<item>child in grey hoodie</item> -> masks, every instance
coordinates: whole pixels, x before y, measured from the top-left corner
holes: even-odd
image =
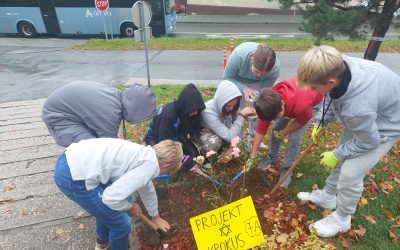
[[[50,134],[59,146],[67,147],[72,143],[85,139],[110,137],[111,138],[117,138],[121,122],[124,119],[131,123],[137,123],[145,121],[155,116],[156,100],[152,92],[148,88],[138,84],[134,84],[123,90],[100,83],[87,81],[77,81],[68,84],[54,91],[47,99],[43,107],[42,118],[48,129]]]
[[[300,200],[309,200],[322,207],[329,209],[336,209],[333,213],[311,225],[320,237],[332,237],[351,228],[351,216],[355,211],[363,190],[363,179],[368,171],[376,165],[400,139],[400,77],[380,63],[343,55],[333,47],[325,46],[311,48],[301,59],[297,71],[299,84],[305,86],[322,93],[328,93],[330,101],[321,107],[329,107],[320,119],[326,119],[323,125],[334,117],[343,125],[343,131],[335,150],[322,153],[320,164],[332,171],[326,182],[324,189],[311,192],[301,192],[297,195]],[[311,137],[316,140],[319,129],[315,128]]]
[[[208,151],[212,150],[216,152],[222,146],[222,141],[230,143],[233,138],[240,135],[244,123],[245,117],[255,115],[255,111],[254,108],[246,107],[240,110],[239,110],[242,94],[235,84],[228,80],[224,80],[219,85],[216,91],[214,98],[205,103],[206,107],[201,114],[201,124],[203,128],[201,132],[200,140],[202,145],[203,151]],[[217,139],[214,139],[212,143],[204,139],[209,138],[216,138],[208,134],[215,134]]]

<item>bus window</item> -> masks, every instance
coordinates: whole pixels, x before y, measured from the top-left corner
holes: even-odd
[[[131,9],[133,5],[137,0],[109,0],[110,5],[107,11],[101,12],[96,9],[94,0],[0,0],[0,33],[19,33],[26,37],[34,37],[37,33],[46,34],[66,34],[71,35],[76,34],[97,35],[104,34],[106,25],[107,34],[111,34],[131,37],[136,28],[133,24],[132,19]],[[175,0],[144,0],[150,4],[152,11],[152,20],[150,24],[155,37],[174,33],[176,23]]]

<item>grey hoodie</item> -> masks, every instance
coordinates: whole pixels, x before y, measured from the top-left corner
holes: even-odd
[[[230,115],[223,115],[223,108],[226,103],[237,97],[243,97],[240,91],[235,84],[227,80],[223,80],[219,85],[216,91],[214,98],[206,102],[206,109],[202,111],[202,126],[210,129],[216,134],[224,140],[230,142],[232,138],[239,135],[244,121],[244,119],[242,116]],[[237,110],[240,104],[237,104],[236,111]]]
[[[347,63],[351,73],[351,79],[346,93],[337,99],[332,99],[331,110],[337,119],[353,134],[353,138],[345,143],[338,146],[336,152],[336,156],[342,160],[359,156],[378,147],[381,142],[389,137],[400,136],[400,77],[383,65],[379,63],[354,57],[343,56],[344,61]]]
[[[252,84],[261,84],[262,88],[268,87],[272,87],[276,81],[280,74],[280,63],[277,57],[274,65],[270,71],[264,76],[260,77],[256,77],[251,70],[252,62],[252,57],[257,48],[260,43],[250,42],[245,42],[238,45],[228,59],[227,66],[224,72],[223,77],[224,80],[228,80],[234,83],[239,89],[240,89],[241,93],[246,86],[251,87]]]
[[[131,123],[136,123],[145,121],[153,117],[155,113],[156,101],[152,92],[147,88],[139,84],[135,84],[124,90],[120,90],[114,87],[95,82],[85,81],[77,81],[63,86],[52,93],[45,102],[42,113],[42,118],[48,128],[50,133],[58,145],[66,147],[74,142],[78,142],[83,139],[106,137],[115,138],[118,136],[118,132],[121,120],[124,119]]]

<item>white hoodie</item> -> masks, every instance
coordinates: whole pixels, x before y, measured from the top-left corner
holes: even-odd
[[[87,190],[91,190],[101,184],[112,183],[103,191],[102,202],[112,209],[120,211],[126,211],[130,209],[132,205],[128,200],[132,193],[138,192],[150,216],[156,216],[158,213],[158,207],[157,196],[152,181],[152,179],[159,175],[159,166],[154,149],[150,146],[146,146],[135,144],[129,141],[111,138],[97,138],[79,141],[70,145],[66,150],[66,156],[73,180],[84,180]]]

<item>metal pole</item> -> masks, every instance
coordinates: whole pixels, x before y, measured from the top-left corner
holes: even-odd
[[[105,37],[107,41],[108,39],[107,31],[106,27],[105,16],[104,12],[100,12],[103,14],[103,24],[105,33]]]
[[[148,55],[147,44],[147,40],[146,36],[145,27],[140,27],[141,30],[143,34],[144,46],[145,50],[146,64],[147,72],[148,88],[150,88],[150,75],[149,68]],[[143,4],[143,1],[140,1],[139,4],[139,14],[141,21],[142,24],[144,24]]]
[[[113,25],[112,14],[113,13],[109,12],[109,16],[110,22],[109,21],[110,25],[111,35],[111,39],[113,39],[113,32],[114,34],[113,29]]]

